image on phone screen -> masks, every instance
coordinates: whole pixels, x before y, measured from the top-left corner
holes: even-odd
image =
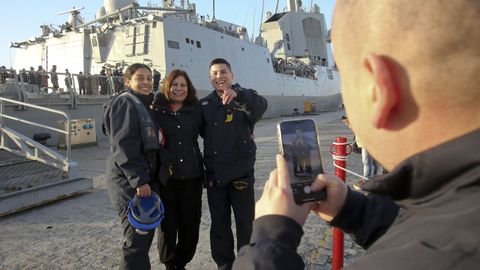
[[[281,140],[283,151],[282,151],[287,162],[288,167],[290,174],[291,184],[299,183],[310,182],[319,174],[323,172],[320,156],[319,147],[315,122],[309,119],[304,120],[286,121],[279,124]]]

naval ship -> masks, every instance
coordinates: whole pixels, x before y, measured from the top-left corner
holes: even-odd
[[[81,15],[81,9],[73,9],[64,13],[71,13],[67,22],[56,29],[48,25],[41,25],[41,36],[21,42],[12,42],[11,47],[16,48],[14,65],[15,69],[41,66],[48,72],[54,64],[57,68],[60,87],[66,89],[62,78],[65,68],[71,72],[75,81],[80,70],[83,74],[99,74],[102,68],[123,69],[130,64],[138,62],[147,64],[161,73],[162,77],[173,69],[182,69],[188,72],[201,98],[213,90],[208,77],[208,67],[211,60],[218,57],[226,58],[231,64],[235,78],[243,87],[255,89],[269,100],[269,108],[264,116],[268,117],[291,114],[295,111],[324,111],[338,108],[341,103],[339,92],[339,76],[332,55],[329,36],[324,17],[317,5],[313,5],[310,11],[306,11],[298,0],[287,0],[285,10],[281,12],[267,12],[266,18],[262,24],[259,36],[252,40],[245,27],[217,19],[214,14],[212,18],[208,19],[196,13],[196,4],[184,0],[179,2],[167,0],[157,7],[151,4],[144,8],[132,0],[104,0],[104,6],[99,8],[93,20],[85,21]],[[81,105],[85,101],[81,96],[75,100]],[[78,88],[78,84],[74,83],[71,88]]]

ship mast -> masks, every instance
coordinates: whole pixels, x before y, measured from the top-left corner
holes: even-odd
[[[259,34],[258,36],[261,41],[262,33],[262,26],[263,20],[264,6],[264,2],[266,1],[262,0],[262,5],[261,16],[260,21]],[[254,17],[255,19],[255,16]]]
[[[213,15],[212,20],[215,21],[215,0],[213,0]]]
[[[298,11],[296,10],[297,4],[296,6],[297,0],[287,0],[287,12],[289,12]]]
[[[301,10],[302,2],[301,0],[286,0],[287,10],[287,12],[294,12],[299,11]],[[274,14],[276,14],[278,12],[279,0],[277,0],[276,3],[275,10]],[[313,3],[313,0],[310,1]]]

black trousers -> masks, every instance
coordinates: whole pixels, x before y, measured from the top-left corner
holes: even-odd
[[[127,211],[125,210],[120,213],[121,220],[123,228],[124,242],[122,248],[122,255],[119,269],[124,270],[147,270],[151,269],[150,261],[148,256],[149,250],[155,234],[155,230],[148,231],[146,234],[139,234],[131,224],[128,220]]]
[[[233,209],[236,227],[237,245],[237,252],[243,246],[249,244],[252,231],[252,225],[254,217],[254,180],[253,175],[247,179],[237,179],[249,183],[242,191],[234,187],[235,180],[231,182],[226,186],[207,188],[208,201],[211,217],[210,241],[211,247],[212,257],[219,269],[231,269],[235,257],[234,248],[234,240],[231,225],[231,209]]]
[[[158,248],[160,257],[160,261],[166,265],[167,269],[183,269],[187,263],[191,261],[195,253],[199,237],[199,230],[202,204],[201,200],[202,194],[202,178],[194,178],[196,179],[182,180],[169,179],[166,187],[160,187],[160,196],[164,204],[165,210],[165,217],[162,222],[161,226],[161,230],[158,230]]]

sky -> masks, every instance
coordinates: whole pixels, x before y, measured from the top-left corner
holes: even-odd
[[[81,16],[87,21],[93,20],[96,12],[103,5],[104,1],[99,0],[15,0],[2,5],[2,16],[0,16],[0,25],[2,25],[2,32],[0,35],[0,66],[6,66],[7,68],[13,65],[15,50],[10,48],[10,42],[18,42],[27,40],[31,38],[40,36],[40,25],[45,24],[51,24],[55,26],[61,25],[67,21],[69,14],[56,15],[61,12],[75,8],[85,7],[81,12]],[[215,0],[215,18],[245,26],[248,30],[249,34],[257,36],[261,21],[262,13],[262,1],[264,2],[264,14],[268,11],[274,12],[276,4],[276,0],[242,0],[237,1],[227,0]],[[328,28],[330,28],[331,17],[335,0],[303,0],[303,7],[309,10],[312,4],[317,4],[320,8],[321,12],[325,14]],[[197,14],[212,17],[213,11],[213,0],[190,0],[190,3],[195,3],[197,8]],[[136,0],[142,6],[146,6],[150,3],[154,5],[161,6],[162,0]],[[278,10],[281,11],[287,6],[285,0],[280,0]]]

